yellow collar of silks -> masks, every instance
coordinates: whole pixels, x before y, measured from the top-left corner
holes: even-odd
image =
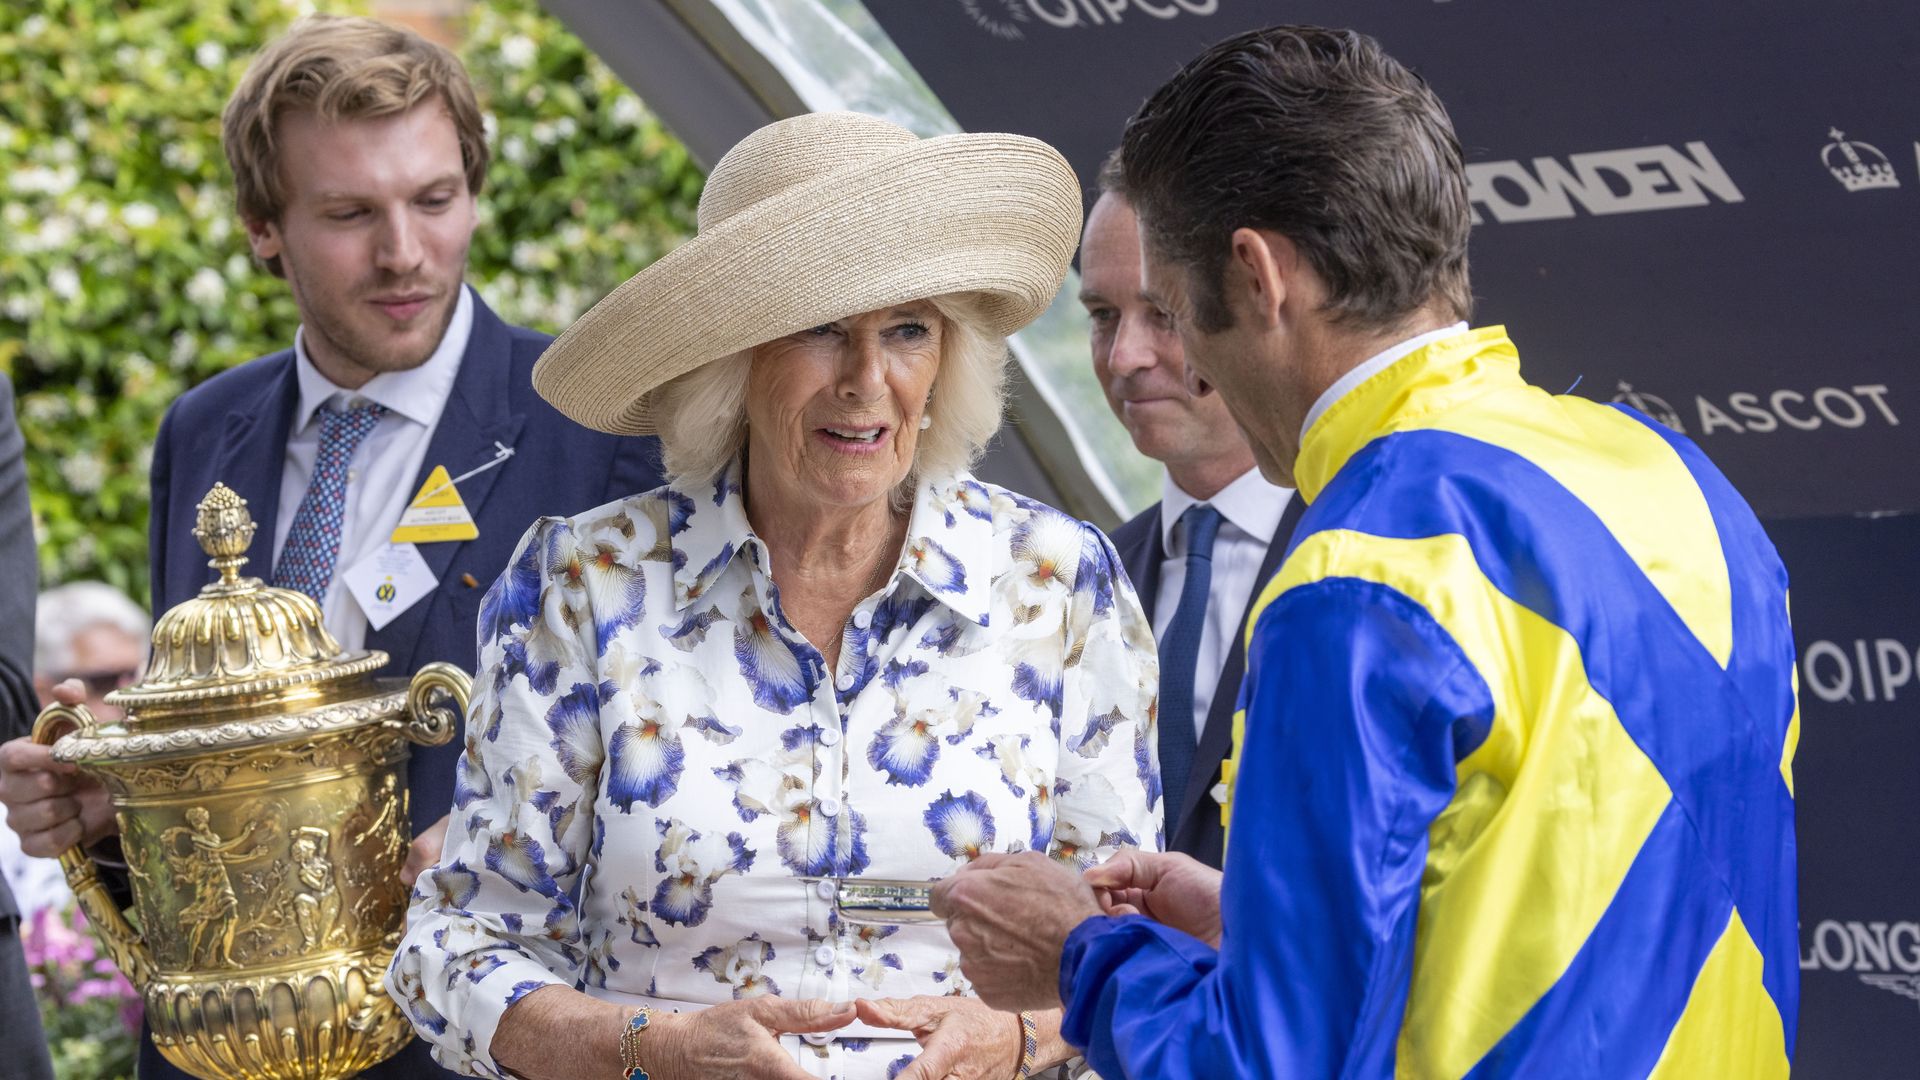
[[[1294,471],[1299,494],[1311,504],[1347,461],[1375,438],[1418,425],[1425,419],[1492,391],[1521,385],[1517,350],[1502,326],[1492,326],[1453,335],[1415,350],[1364,381],[1333,403],[1305,433]]]

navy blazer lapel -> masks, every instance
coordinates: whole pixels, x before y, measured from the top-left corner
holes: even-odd
[[[221,482],[247,500],[248,510],[257,528],[246,573],[264,580],[271,580],[274,540],[292,416],[298,400],[298,382],[291,350],[265,361],[279,363],[282,369],[255,398],[237,402],[227,415],[209,484]],[[187,544],[181,550],[191,549],[190,558],[199,563],[206,561],[197,544]],[[208,569],[193,590],[213,578]],[[191,497],[197,501],[206,492],[194,492]],[[175,469],[183,469],[186,463],[176,463]]]
[[[512,448],[524,422],[524,415],[510,412],[512,343],[506,326],[476,295],[474,299],[474,320],[469,343],[411,492],[418,493],[436,466],[444,465],[452,478],[485,464],[496,456],[496,442]],[[367,646],[388,652],[392,672],[409,673],[423,627],[449,584],[445,578],[454,557],[469,541],[419,544],[418,551],[439,581],[439,588],[410,607],[377,632],[369,633]],[[510,464],[485,470],[459,483],[457,488],[470,515],[480,523],[483,506],[497,480]]]
[[[1220,765],[1230,750],[1232,718],[1237,709],[1238,694],[1245,670],[1244,628],[1254,603],[1283,562],[1296,526],[1305,509],[1305,502],[1295,493],[1289,500],[1244,607],[1238,624],[1243,630],[1232,642],[1208,714],[1177,820],[1182,834],[1192,827],[1193,816],[1218,780]]]
[[[1164,557],[1161,539],[1161,504],[1156,504],[1144,523],[1146,527],[1140,539],[1118,550],[1123,566],[1139,600],[1150,626],[1154,619],[1161,568]]]

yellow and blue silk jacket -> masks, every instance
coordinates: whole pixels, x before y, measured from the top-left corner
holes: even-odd
[[[1250,624],[1219,950],[1140,916],[1089,919],[1070,936],[1061,961],[1066,1033],[1106,1079],[1209,1077],[1628,1078],[1785,1077],[1793,1051],[1798,989],[1792,773],[1798,718],[1784,569],[1748,506],[1692,443],[1629,409],[1547,394],[1521,380],[1516,349],[1499,327],[1456,334],[1406,356],[1339,399],[1306,433],[1295,473],[1309,505],[1280,573],[1263,589]]]

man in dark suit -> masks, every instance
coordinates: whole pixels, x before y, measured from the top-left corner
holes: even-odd
[[[256,259],[290,284],[303,320],[292,347],[211,378],[175,402],[162,425],[153,456],[151,553],[154,611],[163,611],[193,596],[210,578],[205,556],[190,536],[196,505],[218,481],[245,497],[258,528],[248,572],[312,596],[342,648],[384,650],[390,675],[405,675],[436,660],[475,670],[477,608],[527,528],[542,514],[570,514],[659,485],[656,443],[595,433],[564,418],[533,391],[530,370],[549,339],[503,323],[462,281],[488,156],[480,114],[464,70],[450,53],[410,32],[363,19],[315,17],[303,20],[257,56],[226,109],[222,136],[235,177],[237,202]],[[456,741],[414,752],[409,768],[410,811],[416,839],[407,879],[437,859],[461,746]],[[394,537],[417,496],[450,483],[478,535],[446,539]],[[61,839],[101,840],[113,827],[68,792],[61,796],[80,826],[55,822]],[[442,1076],[418,1040],[366,1076]],[[147,1041],[142,1047],[142,1079],[181,1077]],[[47,829],[22,838],[28,853],[47,854],[56,836]],[[369,590],[362,569],[373,565],[397,590]]]
[[[24,443],[16,421],[11,383],[0,373],[0,739],[14,740],[28,734],[37,711],[31,680],[31,666],[37,569],[24,460]],[[2,1071],[25,1080],[51,1080],[53,1073],[41,1026],[37,1002],[25,966],[20,931],[20,912],[6,879],[0,875],[0,1029],[6,1030],[9,1061]]]
[[[1118,187],[1118,159],[1110,159],[1100,172],[1100,195],[1086,222],[1081,253],[1081,299],[1090,316],[1093,363],[1109,402],[1141,452],[1165,464],[1163,500],[1117,529],[1112,538],[1155,630],[1160,647],[1159,756],[1163,778],[1166,850],[1183,852],[1213,867],[1222,865],[1224,833],[1217,793],[1245,660],[1242,628],[1257,590],[1277,571],[1303,504],[1291,490],[1270,485],[1259,473],[1248,445],[1217,394],[1188,380],[1180,339],[1162,312],[1140,292],[1141,255],[1135,215]]]

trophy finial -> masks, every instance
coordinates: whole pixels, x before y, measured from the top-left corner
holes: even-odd
[[[222,483],[217,483],[198,505],[195,528],[191,531],[210,558],[209,565],[221,573],[221,585],[237,584],[239,570],[247,561],[245,554],[254,535],[256,527],[247,509],[247,501]]]

